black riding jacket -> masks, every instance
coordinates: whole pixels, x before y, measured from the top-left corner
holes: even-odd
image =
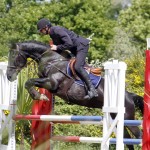
[[[67,29],[63,27],[57,26],[52,26],[50,29],[50,36],[52,39],[54,44],[57,45],[57,51],[60,52],[64,50],[69,50],[74,54],[81,49],[81,45],[83,46],[82,49],[83,51],[84,49],[83,47],[89,44],[89,40],[78,35],[74,33],[74,32]]]

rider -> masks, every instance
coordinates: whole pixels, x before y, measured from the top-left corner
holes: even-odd
[[[85,83],[88,89],[88,95],[85,96],[84,99],[91,99],[95,97],[98,97],[98,95],[97,91],[91,81],[88,74],[84,69],[85,61],[85,59],[87,55],[89,47],[89,40],[78,35],[72,31],[69,30],[63,27],[57,26],[52,26],[51,22],[48,20],[44,18],[41,18],[37,23],[37,28],[39,32],[45,35],[49,35],[53,41],[53,43],[55,44],[51,45],[51,50],[56,51],[59,53],[64,50],[68,50],[73,54],[74,54],[76,58],[75,69],[78,74],[80,77]]]

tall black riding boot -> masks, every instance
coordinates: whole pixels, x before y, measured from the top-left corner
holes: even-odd
[[[91,99],[95,97],[98,97],[98,95],[97,91],[94,86],[91,82],[91,81],[87,72],[83,69],[81,69],[79,74],[80,74],[81,77],[85,83],[88,89],[88,95],[87,95],[83,98],[88,100]]]

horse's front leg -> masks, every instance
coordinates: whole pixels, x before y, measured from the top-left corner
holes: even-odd
[[[28,80],[27,80],[25,84],[25,88],[26,88],[30,95],[33,99],[42,100],[42,99],[47,100],[49,99],[44,95],[39,93],[35,88],[36,87],[44,88],[48,90],[56,90],[58,86],[57,80],[52,79],[48,78],[33,78]]]

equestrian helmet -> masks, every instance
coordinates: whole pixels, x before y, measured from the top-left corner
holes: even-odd
[[[44,18],[40,19],[37,23],[37,30],[39,31],[47,26],[51,27],[52,26],[50,21]]]

